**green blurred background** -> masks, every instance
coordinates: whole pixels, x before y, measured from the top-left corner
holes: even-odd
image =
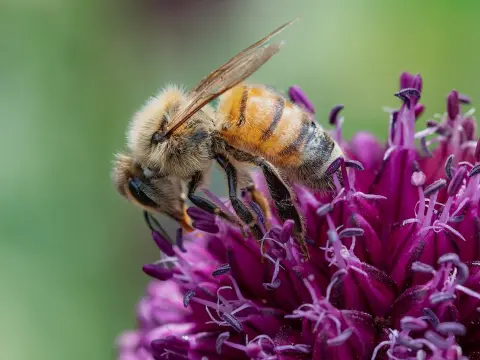
[[[125,129],[131,115],[148,97],[167,82],[176,82],[190,86],[241,49],[289,19],[300,15],[302,19],[280,36],[288,42],[279,55],[252,77],[253,81],[266,83],[284,90],[292,83],[300,84],[314,100],[320,122],[324,122],[332,105],[345,103],[346,136],[360,129],[368,129],[385,138],[388,120],[381,106],[397,106],[399,101],[391,95],[397,90],[399,73],[404,70],[421,73],[424,79],[424,101],[427,105],[426,118],[445,109],[445,94],[454,87],[476,99],[480,99],[480,87],[478,83],[478,56],[480,52],[478,25],[480,1],[403,1],[235,0],[145,1],[1,0],[0,5],[0,104],[2,169],[1,173],[0,258],[0,358],[13,360],[36,359],[102,360],[115,358],[114,339],[124,329],[135,326],[134,307],[148,279],[141,272],[141,264],[155,260],[158,256],[138,211],[116,194],[110,181],[112,153],[123,148]]]

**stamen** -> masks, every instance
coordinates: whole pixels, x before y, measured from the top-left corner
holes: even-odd
[[[471,100],[470,97],[464,94],[458,94],[458,99],[461,104],[465,104],[467,105],[471,104]]]
[[[400,322],[402,331],[403,330],[410,330],[414,331],[423,330],[427,328],[428,324],[424,321],[420,319],[409,316],[406,316],[402,318]]]
[[[417,261],[416,261],[412,263],[411,267],[412,271],[417,272],[432,274],[434,274],[436,273],[435,269],[431,266],[427,264]]]
[[[173,277],[173,272],[170,270],[162,266],[155,264],[147,264],[143,265],[142,270],[148,275],[162,281],[166,281]]]
[[[420,144],[423,152],[425,156],[430,157],[434,156],[433,155],[429,149],[428,146],[426,137],[421,137],[420,140]]]
[[[451,335],[458,336],[465,336],[466,334],[466,328],[463,324],[456,322],[443,322],[438,325],[435,330],[441,334],[447,336]]]
[[[425,317],[427,318],[434,328],[436,328],[440,322],[434,311],[429,308],[423,308],[423,312]]]
[[[340,104],[335,106],[331,109],[329,116],[329,123],[332,125],[336,125],[337,123],[338,115],[343,108],[344,110],[344,105]]]
[[[468,174],[469,177],[472,177],[480,173],[480,164],[476,165],[472,168]]]
[[[229,332],[223,332],[217,337],[216,344],[216,350],[219,355],[221,354],[221,349],[224,342],[228,339],[230,335]]]
[[[357,236],[363,236],[364,234],[364,230],[360,228],[346,228],[341,231],[340,232],[338,235],[340,239],[345,238]]]
[[[430,330],[427,330],[424,335],[424,338],[432,343],[437,347],[445,350],[449,348],[450,346],[449,342],[444,338],[440,335]]]
[[[266,226],[265,217],[259,205],[256,203],[252,201],[248,201],[249,205],[253,210],[254,211],[260,226],[261,226],[261,229],[265,234],[266,230]]]
[[[463,183],[464,177],[467,171],[465,167],[461,166],[455,173],[447,189],[448,195],[451,197],[455,196],[458,191]]]
[[[454,155],[452,153],[447,159],[445,166],[445,173],[448,180],[451,180],[453,177],[452,168],[452,164],[454,159]]]
[[[348,328],[342,332],[337,336],[333,338],[327,340],[327,345],[330,346],[338,346],[344,344],[353,333],[353,330],[350,328]]]
[[[465,283],[468,280],[469,276],[469,270],[468,266],[464,263],[460,263],[456,265],[457,269],[456,283],[461,285]]]
[[[416,104],[415,107],[414,111],[415,115],[415,119],[418,120],[418,119],[423,113],[425,109],[425,106],[422,104]]]
[[[176,246],[184,253],[188,252],[187,251],[184,247],[183,242],[183,230],[182,228],[178,228],[176,234]]]
[[[264,288],[269,291],[272,291],[276,289],[281,285],[281,280],[279,279],[277,279],[272,282],[268,283],[263,283]]]
[[[439,179],[427,187],[424,191],[424,195],[427,197],[435,193],[436,193],[441,189],[446,186],[446,180],[444,179]]]
[[[306,94],[299,86],[295,85],[294,85],[289,88],[288,93],[289,97],[291,101],[307,110],[308,111],[313,114],[316,112],[312,103],[309,99]]]
[[[460,260],[458,255],[455,253],[448,253],[439,257],[437,261],[437,264],[441,265],[449,262],[457,266],[460,264]]]
[[[406,105],[407,109],[410,109],[411,102],[410,98],[413,98],[420,99],[420,93],[417,89],[413,88],[406,88],[394,94],[395,96],[400,98],[404,103]]]
[[[285,221],[282,227],[282,230],[280,234],[280,242],[284,244],[289,240],[293,232],[294,226],[295,224],[293,220],[287,219],[289,220]]]
[[[185,293],[184,297],[183,302],[185,308],[187,308],[191,300],[196,294],[193,290],[189,290]]]
[[[159,233],[155,231],[152,231],[152,237],[158,248],[166,255],[170,257],[175,256],[175,252],[172,245],[169,240]]]
[[[227,273],[231,270],[231,268],[230,264],[226,263],[226,264],[221,265],[216,269],[212,272],[212,276],[216,277]]]
[[[329,203],[327,204],[321,205],[317,210],[316,212],[318,216],[322,217],[326,215],[333,210],[333,205]]]
[[[404,335],[400,334],[398,338],[397,339],[398,344],[406,347],[409,349],[416,351],[420,350],[423,346],[420,344],[414,341],[411,337]]]
[[[429,301],[434,305],[445,302],[452,301],[456,299],[456,295],[454,294],[442,292],[437,292],[439,293],[435,293],[429,296]]]
[[[447,111],[449,119],[453,121],[454,120],[456,119],[460,111],[459,100],[459,96],[458,91],[454,90],[449,93],[449,94],[447,98]]]
[[[343,159],[344,158],[340,157],[336,159],[329,165],[329,166],[326,171],[326,175],[331,175],[335,174],[342,164],[343,163]]]
[[[355,169],[356,170],[363,171],[364,169],[364,168],[361,162],[354,160],[346,160],[344,163],[346,168],[350,167]]]
[[[232,315],[228,313],[223,313],[222,315],[222,319],[229,324],[232,328],[238,332],[242,332],[243,331],[243,327],[239,320],[233,315]]]

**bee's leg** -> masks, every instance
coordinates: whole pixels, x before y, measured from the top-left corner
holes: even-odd
[[[232,157],[238,161],[251,163],[260,167],[265,177],[271,195],[278,213],[278,214],[283,221],[289,219],[293,220],[295,224],[294,231],[294,236],[300,247],[304,255],[308,258],[309,256],[304,234],[304,223],[294,203],[292,193],[289,186],[285,183],[274,166],[264,159],[234,148],[230,146],[226,146],[225,149]]]
[[[196,206],[201,209],[212,214],[217,215],[230,222],[239,225],[238,220],[232,219],[229,215],[224,212],[216,205],[212,202],[195,194],[195,192],[202,181],[203,177],[202,172],[197,172],[192,178],[188,186],[188,197],[191,202]]]
[[[263,237],[263,233],[260,228],[256,221],[256,220],[248,208],[238,197],[237,192],[237,171],[233,164],[227,160],[224,156],[218,154],[214,156],[216,160],[219,164],[225,171],[227,176],[229,192],[229,197],[232,205],[237,215],[245,224],[245,225],[249,226],[254,236],[257,240],[261,240]]]

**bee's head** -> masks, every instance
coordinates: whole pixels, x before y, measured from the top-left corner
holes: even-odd
[[[170,121],[173,115],[187,103],[187,94],[177,87],[170,86],[161,91],[158,95],[150,99],[141,110],[136,113],[131,123],[127,136],[128,147],[135,158],[155,171],[170,175],[173,174],[184,178],[195,172],[204,169],[206,160],[211,159],[211,146],[210,135],[213,128],[214,110],[208,105],[199,111],[173,133],[167,134],[167,129],[171,128]]]
[[[186,230],[191,230],[191,222],[186,212],[184,185],[182,181],[171,176],[166,177],[158,176],[150,169],[144,168],[129,155],[121,154],[117,154],[114,163],[112,174],[112,178],[118,192],[134,204],[144,210],[151,213],[163,213],[178,221]]]

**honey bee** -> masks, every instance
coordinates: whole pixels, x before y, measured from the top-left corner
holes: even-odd
[[[308,113],[268,87],[261,85],[247,85],[242,82],[257,70],[279,51],[282,43],[269,43],[274,36],[296,20],[284,24],[262,39],[242,51],[202,80],[193,90],[186,92],[174,86],[167,87],[151,100],[134,116],[127,134],[127,145],[133,160],[144,170],[139,175],[151,179],[161,179],[173,177],[187,183],[187,197],[196,206],[208,212],[228,218],[217,205],[195,193],[202,184],[214,160],[225,171],[228,183],[229,199],[236,214],[243,224],[247,225],[258,240],[263,235],[251,210],[238,197],[240,169],[242,164],[250,164],[261,168],[278,214],[283,221],[291,219],[295,222],[294,236],[307,259],[308,253],[305,240],[303,219],[297,209],[294,196],[287,181],[295,181],[306,185],[313,189],[325,190],[333,186],[332,176],[326,174],[327,167],[342,154],[339,146],[322,127],[318,125]],[[117,188],[121,189],[130,188],[131,177],[125,172],[132,167],[120,167],[115,171]],[[150,201],[137,194],[135,202]],[[155,203],[154,193],[143,194]],[[253,186],[249,189],[255,193],[259,202],[263,202]],[[215,109],[210,103],[218,97],[218,105]],[[162,195],[163,202],[171,200]],[[146,186],[150,190],[159,188]],[[261,209],[267,211],[265,204]]]

